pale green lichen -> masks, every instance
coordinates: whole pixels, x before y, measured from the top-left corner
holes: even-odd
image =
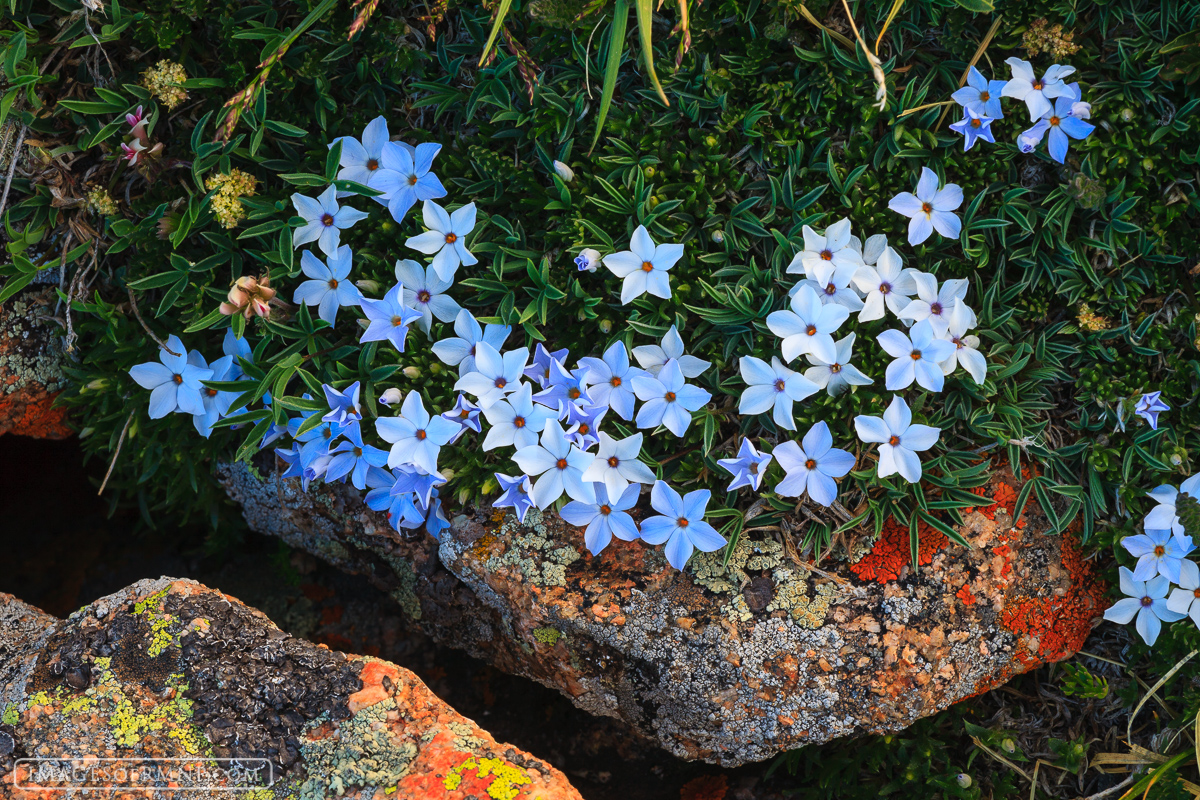
[[[46,341],[33,346],[19,345],[0,355],[0,384],[7,395],[28,387],[43,388],[49,393],[57,392],[65,386],[66,378],[62,371],[62,351],[60,341],[54,337],[48,337]],[[25,341],[36,335],[44,338],[43,326],[35,317],[47,311],[41,306],[14,298],[3,321],[6,339],[15,342]]]
[[[0,722],[10,725],[17,725],[20,720],[20,711],[16,705],[10,703],[6,707],[2,715],[0,715]]]
[[[754,615],[740,590],[751,578],[749,572],[762,573],[770,570],[773,584],[772,599],[765,609],[768,613],[780,610],[788,612],[794,621],[806,628],[817,628],[824,624],[824,618],[836,592],[832,584],[821,584],[816,589],[816,596],[810,598],[807,580],[792,569],[784,566],[784,552],[781,544],[774,539],[756,540],[742,538],[735,547],[726,566],[722,566],[723,552],[699,553],[692,558],[690,565],[695,582],[716,594],[732,594],[730,601],[722,607],[722,613],[731,621],[748,622]]]
[[[741,537],[730,556],[727,565],[721,565],[725,554],[720,550],[709,553],[697,553],[692,559],[690,564],[695,582],[715,593],[735,593],[750,578],[746,570],[763,571],[779,566],[784,558],[782,545],[773,539],[757,540]]]
[[[399,604],[404,612],[413,620],[420,620],[422,616],[420,602],[416,593],[417,585],[417,577],[409,561],[393,554],[386,554],[385,557],[394,574],[399,581],[399,585],[390,592],[390,596]]]
[[[783,610],[789,612],[793,620],[802,627],[812,629],[821,627],[824,623],[828,609],[836,594],[836,587],[831,583],[822,583],[816,586],[815,597],[809,598],[807,583],[804,579],[795,577],[790,569],[780,568],[773,572],[775,589],[772,601],[766,607],[767,611]]]
[[[495,572],[506,566],[516,567],[528,583],[537,586],[566,586],[566,567],[580,559],[582,555],[571,546],[560,546],[550,538],[544,516],[535,509],[529,509],[524,523],[519,523],[513,515],[506,516],[500,527],[500,534],[509,538],[512,544],[503,554],[489,558],[485,564],[489,572]]]
[[[540,627],[533,630],[534,639],[540,643],[552,646],[558,642],[562,635],[560,631],[552,627]]]
[[[165,588],[145,598],[134,605],[134,614],[145,617],[151,630],[150,643],[147,649],[147,654],[153,658],[160,655],[172,646],[178,646],[177,637],[172,634],[169,629],[175,621],[175,616],[164,613],[162,605],[163,600],[170,591],[170,586]]]
[[[415,743],[397,741],[387,725],[388,713],[397,709],[395,701],[389,698],[364,709],[339,725],[337,734],[314,740],[302,737],[301,750],[309,777],[300,788],[300,800],[324,800],[333,795],[342,796],[352,787],[393,787],[408,773],[411,762],[419,755]],[[324,714],[309,724],[309,731],[323,726],[327,720]]]

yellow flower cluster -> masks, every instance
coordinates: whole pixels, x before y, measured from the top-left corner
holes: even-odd
[[[1050,26],[1048,20],[1043,17],[1034,21],[1023,36],[1022,46],[1027,50],[1030,56],[1036,56],[1042,52],[1048,53],[1056,59],[1060,59],[1066,56],[1072,55],[1080,49],[1080,45],[1072,43],[1074,32],[1064,32],[1061,23]]]
[[[87,203],[90,210],[97,214],[105,216],[115,215],[118,209],[116,203],[104,187],[96,186],[89,191],[87,195]]]
[[[240,196],[255,196],[256,180],[252,175],[234,167],[229,174],[217,174],[210,177],[207,182],[207,189],[217,190],[211,201],[213,210],[219,221],[226,229],[234,228],[247,213],[239,200]]]
[[[187,79],[187,75],[182,65],[176,62],[163,60],[142,74],[142,83],[158,101],[164,104],[168,110],[172,110],[186,99],[188,95],[182,85]]]
[[[1077,319],[1082,329],[1089,331],[1100,331],[1108,328],[1110,324],[1110,320],[1103,316],[1095,313],[1090,309],[1089,305],[1085,303],[1080,308]]]

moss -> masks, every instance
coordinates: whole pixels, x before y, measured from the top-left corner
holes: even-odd
[[[338,734],[315,740],[302,739],[301,751],[310,776],[300,789],[300,800],[324,800],[333,795],[342,796],[351,787],[379,787],[394,786],[408,773],[410,764],[418,756],[418,748],[413,742],[397,742],[387,726],[388,713],[397,709],[394,699],[389,698],[364,709],[339,725]],[[310,731],[323,725],[326,720],[319,718],[310,724]]]
[[[0,722],[9,725],[17,725],[20,720],[20,712],[16,705],[10,703],[6,707],[2,715],[0,715]]]
[[[541,627],[533,629],[533,635],[536,641],[552,646],[558,642],[562,635],[558,630],[552,627]]]
[[[443,780],[443,784],[448,791],[454,791],[462,784],[464,772],[474,771],[480,780],[490,776],[495,777],[487,789],[488,796],[497,800],[514,800],[521,792],[520,786],[531,783],[531,779],[525,771],[498,758],[481,758],[470,757],[449,772]]]

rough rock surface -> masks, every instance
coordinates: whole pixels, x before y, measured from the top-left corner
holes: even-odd
[[[63,385],[64,377],[61,368],[64,356],[60,339],[53,324],[42,318],[53,312],[54,294],[51,288],[35,291],[26,291],[0,305],[0,434],[13,433],[39,438],[60,439],[70,436],[72,432],[66,423],[66,409],[51,406]]]
[[[316,800],[337,796],[352,798],[469,798],[577,800],[578,794],[555,768],[490,736],[435,697],[413,673],[379,659],[349,656],[286,635],[258,611],[192,581],[165,578],[142,581],[84,608],[62,622],[0,593],[0,796],[18,798],[65,796],[19,788],[30,772],[16,763],[21,758],[105,759],[214,759],[269,759],[276,777],[273,788],[242,795],[259,800],[282,797]],[[192,791],[187,797],[230,797],[229,791]],[[177,797],[172,792],[152,792],[136,796]]]
[[[1077,650],[1105,608],[1104,592],[1070,534],[1048,536],[1046,517],[1033,501],[1013,520],[1019,483],[1008,471],[996,472],[979,493],[982,505],[966,514],[959,531],[974,547],[963,548],[921,523],[918,572],[911,570],[908,531],[888,522],[877,542],[864,533],[849,550],[857,558],[811,570],[771,537],[745,536],[723,570],[719,554],[695,556],[684,574],[671,569],[659,549],[615,541],[597,558],[583,550],[581,531],[533,510],[520,525],[511,513],[482,511],[454,516],[435,559],[433,540],[405,541],[343,485],[313,487],[304,495],[295,483],[239,465],[222,467],[222,479],[252,527],[366,577],[393,593],[420,626],[441,640],[560,690],[583,709],[622,720],[678,756],[730,766],[769,757],[782,750],[855,733],[893,731],[1046,662],[1064,659]]]

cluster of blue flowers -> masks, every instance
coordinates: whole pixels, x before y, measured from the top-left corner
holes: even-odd
[[[994,121],[1004,117],[1000,98],[1009,97],[1026,103],[1033,126],[1018,135],[1017,144],[1022,152],[1031,153],[1044,138],[1048,138],[1048,152],[1055,161],[1063,164],[1071,139],[1084,140],[1093,132],[1094,126],[1084,120],[1090,119],[1091,105],[1082,101],[1082,93],[1078,83],[1066,84],[1063,80],[1075,72],[1072,66],[1053,65],[1039,78],[1029,62],[1012,57],[1006,60],[1013,76],[1007,81],[989,80],[973,66],[969,69],[967,85],[952,94],[952,99],[964,108],[964,118],[949,127],[964,136],[964,150],[970,150],[978,140],[995,143],[991,127]]]

